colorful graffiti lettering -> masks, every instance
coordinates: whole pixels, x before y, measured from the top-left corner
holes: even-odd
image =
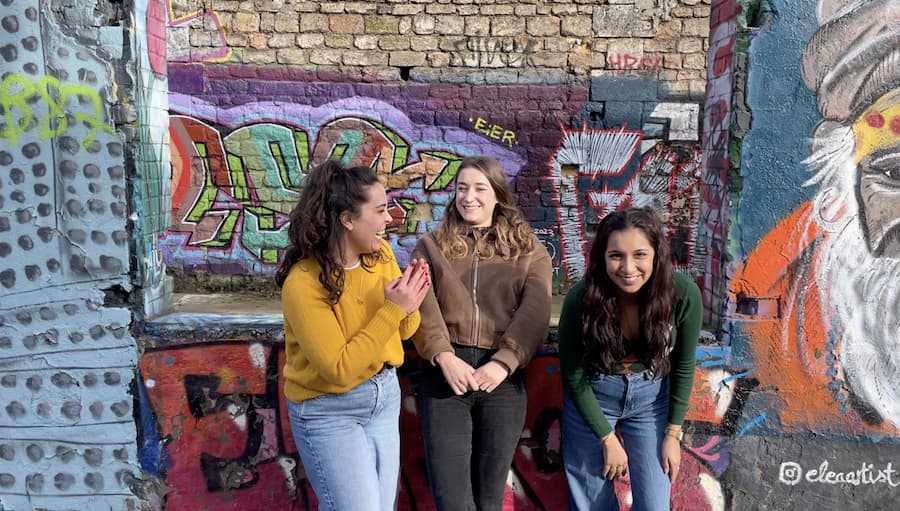
[[[105,121],[104,103],[98,92],[89,86],[63,82],[52,76],[42,76],[35,81],[32,77],[23,74],[9,73],[4,76],[0,88],[0,108],[4,113],[6,127],[0,127],[0,138],[6,139],[11,145],[16,145],[19,136],[28,132],[36,122],[39,136],[43,138],[57,137],[77,123],[82,123],[89,128],[82,140],[83,147],[90,147],[96,139],[98,131],[114,135],[114,128]],[[37,99],[47,107],[47,111],[36,112],[33,103]]]
[[[261,497],[252,490],[265,480],[265,493],[272,503],[280,502],[289,510],[292,501],[308,501],[296,468],[295,447],[280,396],[282,385],[276,372],[284,352],[264,343],[218,343],[213,346],[179,348],[145,353],[140,362],[144,391],[156,420],[157,434],[164,446],[166,466],[144,467],[154,472],[164,474],[173,489],[166,495],[167,505],[176,508],[191,508],[200,502],[211,509],[218,503],[222,509],[255,505]],[[231,491],[228,501],[208,497]]]
[[[299,124],[291,114],[278,122],[240,121],[223,136],[226,127],[217,127],[196,117],[174,114],[170,116],[173,171],[172,200],[172,229],[163,240],[175,240],[167,253],[170,261],[179,260],[179,266],[190,266],[191,250],[230,252],[238,247],[248,255],[247,265],[259,271],[273,271],[280,251],[287,245],[288,215],[298,199],[305,175],[311,165],[329,158],[338,158],[346,165],[369,166],[383,177],[389,190],[390,212],[395,220],[388,228],[388,235],[400,262],[404,264],[418,236],[437,223],[449,198],[448,188],[456,174],[463,154],[472,151],[486,151],[501,156],[509,176],[514,177],[522,163],[521,158],[473,135],[464,137],[465,145],[450,144],[442,140],[413,142],[383,116],[381,120],[355,114],[323,116],[320,126]],[[370,111],[394,109],[382,103],[369,101]],[[310,109],[295,104],[296,113],[309,118]],[[259,105],[260,111],[264,113],[269,106]],[[404,121],[417,133],[421,130]],[[450,134],[461,132],[457,127]]]

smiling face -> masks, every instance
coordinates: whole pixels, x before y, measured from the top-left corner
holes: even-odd
[[[348,266],[356,262],[360,255],[378,252],[381,246],[381,242],[387,225],[391,222],[392,218],[388,211],[386,192],[384,186],[378,182],[368,187],[367,193],[368,199],[359,206],[359,213],[355,215],[347,211],[341,214],[341,222],[345,229],[343,243],[344,252],[343,263]]]
[[[612,232],[608,238],[605,255],[606,271],[610,279],[616,286],[621,295],[632,295],[638,293],[653,275],[655,251],[649,240],[642,230],[638,228],[632,227]]]
[[[494,209],[498,201],[495,191],[486,175],[474,167],[464,167],[459,171],[456,181],[456,196],[455,205],[460,215],[467,224],[472,227],[487,227],[492,225]]]

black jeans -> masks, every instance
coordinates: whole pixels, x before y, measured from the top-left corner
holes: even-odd
[[[441,369],[423,361],[421,385],[419,389],[419,405],[430,485],[437,511],[501,511],[508,473],[524,424],[527,403],[523,371],[516,371],[490,393],[475,391],[457,397],[444,379]],[[476,368],[488,362],[494,351],[480,348],[454,346],[457,356]]]

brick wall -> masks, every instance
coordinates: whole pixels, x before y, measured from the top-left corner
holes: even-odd
[[[182,21],[169,27],[170,61],[192,60],[196,55],[225,54],[219,59],[255,65],[282,65],[339,70],[342,74],[365,81],[406,79],[458,83],[556,83],[612,74],[639,74],[661,81],[664,95],[688,95],[700,100],[705,90],[706,51],[708,47],[710,0],[615,0],[608,3],[582,0],[545,2],[536,0],[506,1],[443,0],[324,2],[277,0],[194,2],[173,3],[173,19]],[[194,23],[196,11],[215,12],[216,18]]]

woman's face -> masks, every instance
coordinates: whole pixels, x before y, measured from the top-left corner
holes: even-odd
[[[384,186],[378,182],[368,187],[368,200],[360,205],[360,211],[358,215],[354,216],[348,213],[342,214],[342,222],[345,228],[345,264],[353,264],[360,255],[379,251],[386,227],[393,220],[388,212],[386,192]]]
[[[643,230],[636,228],[627,228],[612,233],[609,237],[605,255],[606,270],[609,277],[622,295],[631,295],[639,292],[652,276],[653,272],[655,251]]]
[[[465,167],[459,171],[456,181],[456,195],[455,206],[466,223],[473,227],[486,227],[491,226],[494,209],[497,203],[496,194],[488,179],[479,169],[472,167]]]

